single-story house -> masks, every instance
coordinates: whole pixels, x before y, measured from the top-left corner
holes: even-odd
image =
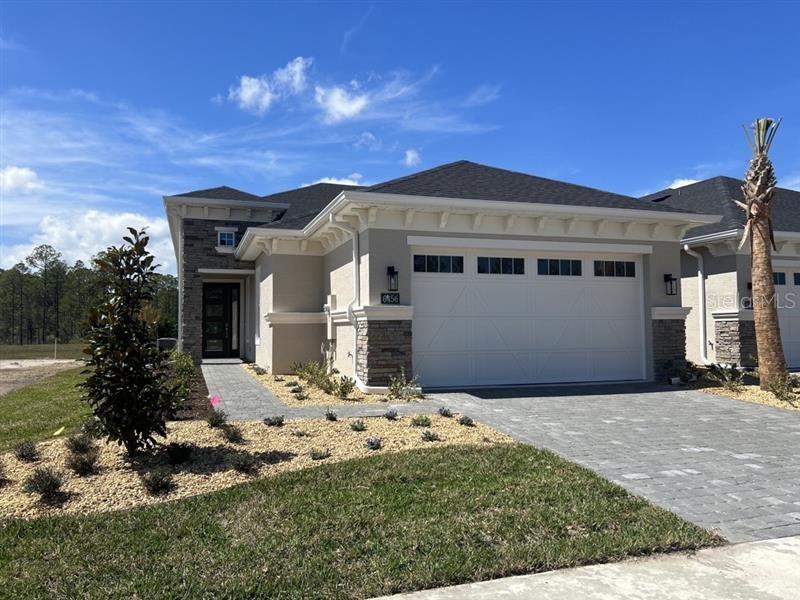
[[[718,223],[719,216],[483,165],[462,160],[368,187],[318,184],[262,197],[225,187],[164,197],[178,265],[180,346],[196,359],[240,356],[276,373],[288,373],[297,361],[324,360],[344,374],[354,377],[362,390],[380,393],[401,369],[428,387],[461,387],[489,385],[662,379],[685,359],[685,316],[678,280],[682,260],[679,242],[690,230]]]
[[[715,177],[680,188],[664,190],[642,198],[655,205],[722,215],[721,221],[692,228],[681,241],[682,247],[681,267],[682,305],[693,310],[687,318],[687,358],[696,363],[722,363],[752,366],[758,364],[751,297],[751,272],[749,243],[738,249],[744,229],[744,212],[734,201],[743,202],[742,181],[728,177]],[[800,231],[800,192],[777,187],[775,194],[772,215],[777,251],[772,256],[782,340],[788,365],[793,369],[800,368]]]

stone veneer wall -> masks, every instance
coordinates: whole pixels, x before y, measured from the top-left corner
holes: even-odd
[[[686,366],[686,338],[685,319],[653,319],[652,324],[654,376],[656,382],[664,382],[671,376],[677,376]]]
[[[181,304],[182,330],[182,349],[193,357],[194,362],[199,363],[202,357],[202,299],[203,275],[197,272],[199,268],[224,269],[254,269],[254,263],[235,260],[233,254],[220,253],[216,250],[217,242],[216,226],[238,227],[237,239],[253,223],[196,219],[184,219],[183,224],[183,261],[181,277],[182,285],[179,291],[179,300]],[[246,340],[241,340],[242,346]]]
[[[391,377],[399,374],[403,368],[408,378],[412,378],[412,320],[375,320],[371,321],[361,320],[358,322],[357,339],[357,358],[356,371],[361,381],[370,386],[387,386]]]
[[[752,367],[757,366],[757,348],[754,321],[724,320],[715,321],[716,358],[718,363],[736,364],[740,366]]]

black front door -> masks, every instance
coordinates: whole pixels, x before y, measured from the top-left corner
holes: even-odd
[[[215,358],[239,357],[239,283],[203,283],[203,357]]]

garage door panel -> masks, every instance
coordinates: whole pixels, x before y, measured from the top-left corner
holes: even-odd
[[[589,257],[582,257],[584,276],[539,275],[535,272],[536,256],[526,255],[526,273],[516,276],[475,273],[477,252],[466,251],[464,274],[412,275],[413,331],[413,359],[415,371],[423,385],[430,387],[623,380],[642,379],[644,367],[642,285],[640,277],[627,279],[596,277],[587,267]],[[502,256],[521,254],[503,252]]]

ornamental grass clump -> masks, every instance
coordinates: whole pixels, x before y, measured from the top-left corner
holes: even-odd
[[[350,425],[351,430],[358,432],[366,431],[367,427],[363,419],[359,418],[351,422]]]
[[[416,427],[428,427],[432,424],[430,418],[426,415],[416,415],[411,420],[411,426]]]
[[[241,429],[235,425],[227,424],[219,429],[228,442],[235,444],[240,444],[244,442],[244,438]]]
[[[312,449],[310,453],[311,460],[318,461],[323,460],[328,458],[332,455],[329,449],[320,450],[322,449]]]
[[[388,409],[383,414],[384,418],[390,421],[394,421],[398,420],[399,416],[398,410],[394,409]]]
[[[152,495],[163,495],[168,493],[173,490],[175,486],[172,473],[166,469],[157,469],[147,474],[144,474],[141,478],[143,484],[147,491]]]
[[[149,239],[144,230],[129,229],[121,247],[111,246],[94,259],[106,296],[102,303],[89,312],[86,351],[88,356],[85,382],[81,384],[84,390],[84,397],[108,438],[124,446],[130,455],[156,444],[155,438],[167,436],[166,422],[174,418],[181,401],[178,387],[172,380],[168,353],[159,349],[156,341],[158,314],[153,308],[157,285],[154,258],[147,250]]]
[[[459,418],[458,423],[463,426],[472,427],[475,425],[473,420],[470,416],[463,415]]]
[[[424,430],[421,435],[421,439],[426,442],[431,442],[440,441],[440,437],[438,433],[430,430]]]
[[[254,474],[258,469],[257,460],[250,454],[243,451],[232,456],[230,461],[233,469],[238,472],[248,475]]]
[[[16,458],[21,461],[30,463],[35,462],[39,459],[39,452],[35,443],[28,441],[24,441],[17,444],[13,449],[13,453]]]
[[[274,416],[263,419],[264,424],[269,427],[281,427],[284,425],[285,419],[283,415],[277,415],[279,416]]]
[[[227,416],[225,412],[221,410],[220,411],[212,410],[206,417],[206,422],[210,428],[221,428],[226,424],[227,420]]]
[[[63,483],[63,479],[60,473],[50,468],[37,468],[24,482],[23,488],[26,493],[39,495],[41,500],[48,503],[53,503],[59,501],[63,496],[61,489]]]
[[[328,409],[327,411],[326,409],[325,416],[326,420],[331,421],[336,421],[338,420],[338,416],[336,412],[332,409]]]
[[[366,448],[372,451],[376,451],[382,449],[382,442],[381,438],[377,437],[368,437],[365,443]]]
[[[355,380],[351,378],[346,376],[342,376],[339,380],[336,387],[336,396],[341,399],[347,399],[351,393],[355,390],[356,385]]]
[[[96,446],[92,438],[86,434],[76,434],[68,437],[65,441],[66,448],[73,454],[80,454],[88,452]]]
[[[453,415],[452,411],[448,408],[444,407],[440,407],[438,410],[438,414],[443,417],[447,418],[451,418],[454,416]]]
[[[97,464],[99,457],[99,449],[93,446],[82,452],[74,452],[67,458],[66,465],[71,470],[78,476],[83,477],[95,474],[98,470]]]

